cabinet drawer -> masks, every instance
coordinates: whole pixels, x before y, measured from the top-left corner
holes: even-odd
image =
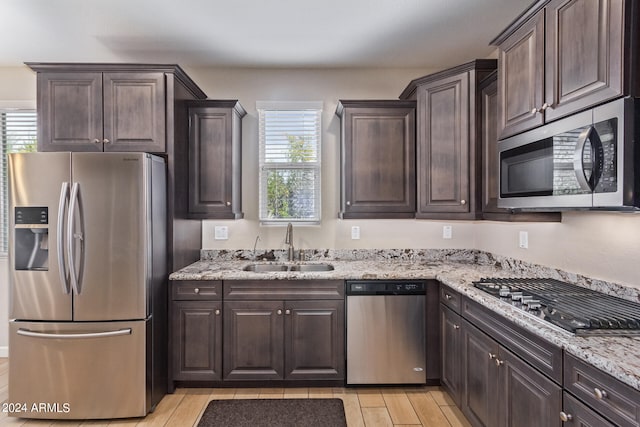
[[[172,281],[172,300],[220,300],[222,296],[222,281]]]
[[[562,412],[568,416],[573,424],[571,425],[584,426],[613,427],[615,426],[603,418],[590,408],[585,405],[567,392],[563,392],[563,408]]]
[[[565,353],[564,388],[576,396],[589,406],[620,426],[640,426],[640,391],[622,383],[606,373],[578,359],[572,355]]]
[[[547,341],[521,328],[503,317],[496,314],[477,303],[463,297],[461,315],[470,322],[494,338],[502,345],[548,376],[558,384],[562,384],[562,351],[560,347],[555,346]]]
[[[224,300],[298,300],[321,299],[325,300],[338,299],[344,299],[345,286],[343,280],[231,280],[229,281],[224,281]]]
[[[453,310],[458,313],[460,312],[460,304],[461,298],[460,294],[449,287],[444,285],[440,286],[440,302],[447,306]]]

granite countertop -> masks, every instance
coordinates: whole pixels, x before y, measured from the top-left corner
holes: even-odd
[[[473,287],[472,282],[483,277],[534,277],[547,277],[549,272],[546,268],[536,269],[529,266],[517,269],[509,262],[495,262],[476,255],[460,257],[420,257],[412,261],[398,257],[390,259],[313,260],[305,263],[329,263],[334,266],[334,270],[323,272],[301,272],[293,271],[257,273],[243,270],[246,265],[255,263],[296,264],[281,261],[257,262],[246,260],[204,259],[171,274],[170,280],[260,280],[323,279],[346,280],[375,279],[436,279],[529,331],[562,348],[569,353],[595,366],[634,388],[640,391],[640,337],[579,337],[514,307]],[[589,283],[590,287],[605,290],[600,282]],[[613,294],[626,293],[615,288]],[[571,279],[564,274],[561,279]],[[637,298],[633,290],[632,297]]]

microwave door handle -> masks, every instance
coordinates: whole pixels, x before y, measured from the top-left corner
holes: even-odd
[[[594,127],[590,126],[586,129],[579,135],[574,154],[574,162],[573,160],[574,171],[579,185],[582,190],[589,191],[594,191],[590,184],[585,175],[583,158],[583,154],[586,143],[589,139],[592,132]]]
[[[66,219],[64,215],[69,203],[69,182],[63,182],[61,188],[58,209],[58,217],[56,237],[57,241],[58,263],[59,274],[64,294],[68,294],[71,292],[70,285],[70,279],[68,266],[65,257],[65,234],[64,236]]]
[[[601,179],[604,167],[604,147],[601,140],[599,135],[596,129],[592,126],[592,131],[590,132],[589,139],[591,141],[592,151],[592,157],[593,167],[592,174],[590,180],[591,189],[595,189]]]

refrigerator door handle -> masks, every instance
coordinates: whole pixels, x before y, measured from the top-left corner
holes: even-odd
[[[71,282],[72,287],[76,295],[80,295],[82,288],[82,281],[83,277],[85,256],[84,233],[84,218],[80,193],[80,186],[78,182],[74,182],[71,190],[70,203],[68,212],[67,245],[67,256],[69,267]],[[79,261],[78,263],[75,247],[75,240],[77,240],[79,245]],[[75,217],[76,211],[78,214],[78,222],[79,230],[75,230]],[[76,264],[78,264],[78,268],[76,271]]]
[[[48,333],[36,332],[21,328],[17,330],[17,334],[19,335],[36,338],[55,339],[78,339],[101,338],[128,335],[132,334],[132,328],[127,328],[111,331],[88,333],[66,334],[62,333]]]
[[[57,240],[58,264],[59,274],[64,294],[68,294],[71,292],[68,265],[65,259],[64,243],[65,219],[65,211],[68,207],[69,201],[69,182],[63,182],[61,188],[58,209],[58,217],[56,238]]]

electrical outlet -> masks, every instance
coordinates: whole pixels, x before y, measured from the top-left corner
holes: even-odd
[[[228,240],[228,227],[226,226],[215,226],[214,231],[214,239],[217,240]]]
[[[519,248],[526,249],[528,248],[528,232],[524,231],[520,231],[519,234]]]
[[[360,227],[358,226],[352,226],[351,229],[351,239],[356,240],[360,239]]]
[[[444,226],[443,225],[442,234],[442,238],[445,239],[452,239],[452,226],[448,225]]]

